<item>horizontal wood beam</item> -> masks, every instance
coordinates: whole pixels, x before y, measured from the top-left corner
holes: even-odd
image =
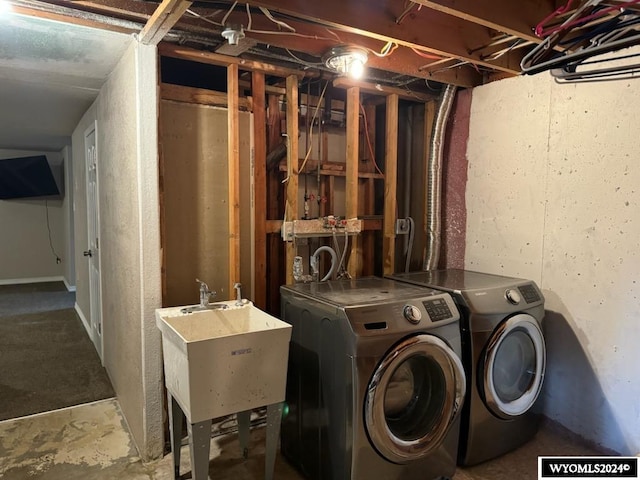
[[[240,70],[257,71],[276,76],[285,77],[292,75],[299,77],[310,76],[316,76],[316,73],[308,72],[280,67],[263,62],[250,60],[198,50],[165,42],[161,42],[158,47],[159,53],[163,56],[203,63],[222,66],[227,66],[233,64],[237,64]]]
[[[359,87],[361,92],[383,96],[387,96],[395,93],[401,99],[424,103],[435,99],[436,95],[430,95],[422,93],[412,92],[406,89],[395,87],[391,87],[383,85],[366,82],[358,81],[345,77],[339,77],[332,82],[334,87],[347,89],[355,86]]]
[[[227,107],[228,105],[228,97],[226,92],[221,92],[198,88],[162,83],[160,93],[162,99],[188,103],[205,105]],[[240,97],[238,100],[238,105],[241,110],[252,111],[252,101],[250,98]]]
[[[516,1],[510,0],[410,0],[415,3],[455,17],[524,39],[540,43],[541,39],[536,37],[533,31],[536,24],[554,10],[554,2],[550,0],[520,0]]]
[[[149,19],[140,33],[139,38],[140,42],[147,45],[157,45],[177,22],[184,13],[193,3],[188,0],[163,0]]]
[[[299,0],[253,0],[252,5],[265,7],[275,12],[279,12],[340,30],[336,35],[340,36],[342,31],[377,39],[385,42],[390,41],[409,47],[447,57],[453,57],[489,68],[516,74],[520,72],[519,62],[523,54],[516,52],[510,52],[492,61],[484,60],[478,52],[472,53],[473,49],[490,43],[492,39],[491,29],[432,9],[424,9],[406,17],[400,25],[395,22],[403,10],[402,2],[392,0],[379,0],[375,2],[368,0],[351,0],[347,2],[340,0],[325,0],[321,2],[306,2],[302,11]]]

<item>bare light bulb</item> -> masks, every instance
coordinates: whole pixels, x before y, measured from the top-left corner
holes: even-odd
[[[356,58],[350,64],[348,73],[350,77],[357,80],[362,78],[364,73],[364,63],[360,59]]]
[[[12,10],[11,5],[8,0],[0,0],[0,15],[10,12]]]

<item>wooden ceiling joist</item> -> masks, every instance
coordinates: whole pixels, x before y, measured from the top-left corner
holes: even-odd
[[[187,0],[164,0],[157,8],[140,33],[139,38],[140,42],[147,45],[157,45],[178,21],[187,9],[191,6],[192,2]]]
[[[449,15],[523,39],[538,43],[542,40],[535,36],[533,29],[537,23],[555,9],[555,2],[551,0],[520,0],[516,1],[510,0],[410,0],[415,3]]]
[[[262,15],[253,15],[252,22],[252,29],[261,32],[273,31],[273,34],[245,31],[246,36],[256,40],[260,43],[307,54],[320,58],[332,47],[340,43],[358,45],[369,50],[379,52],[386,42],[380,40],[342,31],[331,31],[323,26],[287,19],[287,24],[295,29],[295,34],[287,35],[285,31],[276,29],[275,24]],[[385,57],[379,57],[371,53],[366,67],[451,84],[464,88],[480,85],[483,77],[472,66],[465,66],[454,69],[442,69],[434,74],[422,68],[435,60],[440,56],[426,59],[408,48],[404,47],[399,47],[391,54]],[[230,23],[241,25],[247,22],[246,12],[233,11],[226,20]],[[207,15],[204,10],[197,8],[193,10],[200,14]]]
[[[404,19],[401,25],[396,24],[394,14],[402,8],[402,2],[387,0],[372,2],[368,0],[351,0],[347,2],[340,0],[325,0],[321,2],[305,2],[304,11],[300,11],[300,2],[296,0],[253,0],[251,4],[314,22],[346,32],[377,39],[385,42],[390,41],[412,48],[446,57],[453,57],[491,69],[502,71],[516,75],[520,72],[519,62],[522,57],[520,52],[509,52],[492,61],[483,59],[480,53],[469,53],[475,47],[491,43],[491,29],[479,24],[455,17],[433,9],[424,9]]]

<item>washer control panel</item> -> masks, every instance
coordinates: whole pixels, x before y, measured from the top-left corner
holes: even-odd
[[[418,324],[422,318],[422,314],[419,308],[414,305],[405,305],[403,309],[403,315],[405,319],[414,324]]]

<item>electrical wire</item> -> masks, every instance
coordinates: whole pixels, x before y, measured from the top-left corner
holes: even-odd
[[[51,252],[56,259],[56,263],[60,263],[61,259],[58,254],[57,254],[53,245],[52,238],[49,216],[48,201],[49,200],[45,199],[46,222],[46,224],[48,233],[49,247],[50,245]]]
[[[302,164],[299,169],[299,172],[303,172],[310,155],[312,148],[313,128],[311,128],[309,134],[309,147],[306,153]],[[311,122],[311,127],[313,127],[316,118],[326,91],[329,82],[326,82],[319,99],[313,116]],[[309,103],[309,99],[307,99],[307,104]]]
[[[410,263],[412,254],[414,238],[415,234],[415,223],[412,217],[407,217],[409,225],[409,236],[406,255],[405,269],[405,273],[408,273],[410,269]]]
[[[301,64],[306,66],[311,67],[323,66],[325,64],[321,63],[318,63],[308,62],[298,57],[288,49],[286,48],[285,47],[285,51],[295,60]]]
[[[232,4],[232,5],[223,18],[221,23],[224,25],[226,24],[226,21],[236,6],[238,2],[237,0]]]
[[[370,154],[375,167],[379,174],[384,177],[383,173],[379,167],[376,161],[370,138],[367,119],[366,112],[362,104],[361,103],[360,107],[362,111],[364,120],[364,125],[365,133]]]
[[[271,13],[267,8],[263,7],[259,7],[260,11],[270,20],[274,23],[293,32],[297,31],[296,30],[285,22],[275,19]]]
[[[409,47],[413,52],[423,58],[429,59],[438,60],[442,59],[443,57],[438,55],[432,54],[428,54],[421,51],[412,47]]]
[[[243,30],[246,32],[267,35],[279,35],[294,36],[296,37],[317,40],[333,41],[334,39],[328,37],[324,37],[315,35],[310,35],[298,33],[294,31],[281,31],[263,30],[259,30],[247,28]],[[191,9],[187,9],[186,12],[191,15],[201,20],[216,26],[220,27],[224,26],[223,24],[210,19],[209,17],[200,14]]]
[[[245,4],[248,20],[247,30],[251,30],[252,24],[252,16],[250,11],[250,7],[248,3]]]

